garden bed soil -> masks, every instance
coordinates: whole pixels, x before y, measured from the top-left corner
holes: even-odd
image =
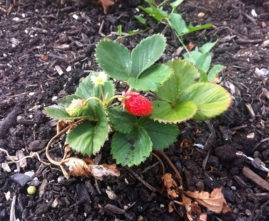
[[[186,20],[194,25],[212,23],[212,28],[190,34],[184,37],[186,45],[190,42],[200,46],[206,42],[220,39],[213,51],[213,63],[226,65],[226,68],[219,77],[221,84],[230,91],[233,97],[233,104],[224,114],[207,122],[197,122],[189,121],[178,125],[181,132],[176,142],[165,152],[183,176],[185,189],[192,191],[197,190],[211,191],[218,187],[223,187],[222,191],[232,212],[224,214],[216,214],[204,208],[209,220],[269,220],[269,197],[267,172],[258,169],[259,160],[263,161],[265,166],[269,167],[269,104],[269,73],[269,2],[247,0],[186,0],[178,9]],[[132,16],[139,13],[137,7],[144,1],[118,1],[104,16],[102,7],[89,2],[87,6],[71,3],[59,5],[53,1],[29,1],[17,1],[8,15],[0,10],[0,120],[0,147],[8,151],[10,155],[28,155],[32,152],[38,152],[41,158],[46,160],[44,149],[48,141],[56,132],[56,121],[49,118],[43,113],[44,107],[54,104],[56,100],[73,92],[81,79],[98,68],[94,55],[96,43],[106,36],[115,39],[118,25],[122,25],[123,33],[143,27]],[[169,208],[170,199],[165,191],[153,192],[137,179],[136,175],[158,190],[162,189],[161,168],[156,158],[152,156],[139,166],[128,169],[118,165],[121,174],[119,178],[109,177],[97,182],[91,177],[73,177],[68,180],[64,179],[61,171],[56,170],[42,164],[35,158],[26,160],[26,164],[9,164],[9,168],[4,164],[10,161],[4,152],[0,150],[0,220],[9,220],[10,213],[20,220],[145,220],[187,220],[184,207],[176,204]],[[165,29],[165,25],[156,25],[150,18],[151,31],[119,40],[131,50],[143,38],[155,33],[160,33]],[[165,61],[178,56],[175,52],[181,46],[169,29],[164,33],[167,38],[167,48],[161,59]],[[106,143],[100,154],[101,159],[100,163],[114,163],[109,153],[109,143]],[[23,180],[15,174],[29,172],[34,173],[35,180],[20,185],[16,179]],[[246,168],[250,168],[256,174],[260,176],[266,183],[254,183]],[[60,141],[52,151],[56,159],[62,155]],[[26,194],[29,183],[37,187],[37,192],[33,195]],[[237,150],[255,159],[254,163],[247,159],[236,155]],[[163,158],[167,172],[174,173]],[[3,0],[0,7],[6,8]],[[205,16],[198,16],[202,11]]]

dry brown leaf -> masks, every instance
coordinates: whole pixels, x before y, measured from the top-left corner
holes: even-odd
[[[98,3],[99,1],[102,5],[104,9],[104,12],[106,15],[108,7],[113,6],[114,5],[114,1],[112,0],[98,0]]]
[[[65,160],[64,163],[68,168],[69,172],[69,175],[76,176],[90,176],[88,175],[94,176],[95,179],[101,180],[105,176],[119,176],[120,172],[116,169],[116,164],[110,165],[105,164],[101,165],[94,165],[92,160],[89,158],[83,159],[72,157]]]
[[[210,210],[216,213],[225,213],[231,211],[229,207],[228,206],[223,194],[222,193],[222,188],[220,187],[221,188],[216,188],[210,193],[202,191],[202,192],[195,191],[195,192],[186,191],[185,194],[193,198],[200,204],[206,207]]]
[[[173,198],[177,198],[178,196],[178,192],[177,194],[176,189],[178,189],[178,185],[177,184],[172,177],[173,176],[169,173],[165,173],[162,177],[162,180],[169,196]]]
[[[117,169],[115,164],[110,165],[104,164],[102,165],[89,165],[90,169],[91,167],[91,172],[94,177],[99,180],[102,180],[103,176],[119,176],[120,174],[120,173]]]
[[[202,213],[201,209],[198,204],[197,202],[192,202],[191,198],[187,197],[183,194],[182,195],[182,201],[185,207],[187,216],[190,221],[206,221],[207,219],[207,215],[206,213]]]

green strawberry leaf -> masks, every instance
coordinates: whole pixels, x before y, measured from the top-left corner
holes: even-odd
[[[186,61],[182,60],[173,60],[175,61],[168,62],[167,65],[173,70],[173,74],[171,76],[162,86],[158,88],[157,94],[156,94],[159,99],[176,104],[180,97],[180,95],[184,89],[195,82],[195,78],[200,75],[199,74],[198,69],[196,68],[190,63]]]
[[[217,39],[215,42],[210,42],[206,43],[199,48],[199,49],[202,53],[206,53],[210,52],[211,49],[215,46],[218,41]]]
[[[145,129],[150,137],[153,144],[153,148],[156,149],[161,149],[161,150],[168,147],[175,142],[179,132],[177,125],[160,123],[156,121],[154,121],[148,118],[140,118],[139,121],[139,125]]]
[[[208,81],[210,82],[215,79],[216,75],[224,69],[224,66],[220,65],[214,65],[211,69],[208,74]]]
[[[160,122],[173,123],[177,123],[188,120],[194,116],[197,110],[197,106],[194,102],[188,101],[179,104],[173,105],[165,101],[152,101],[153,107],[153,111],[150,116],[153,120],[157,120]]]
[[[141,74],[138,78],[132,77],[131,76],[128,80],[129,85],[133,88],[138,89],[136,90],[150,91],[148,90],[155,91],[156,91],[159,86],[169,78],[172,73],[172,69],[167,66],[168,65],[158,64],[160,65],[156,65],[149,68]]]
[[[189,30],[184,20],[180,14],[176,13],[171,13],[169,17],[169,24],[171,27],[171,28],[175,30],[179,36],[181,36],[189,32]]]
[[[88,76],[80,83],[78,88],[76,90],[75,94],[83,99],[86,99],[92,97],[97,97],[101,99],[102,101],[102,98],[100,90],[99,85],[95,85],[91,79],[92,76],[98,76],[99,73],[97,72],[93,72]],[[115,93],[115,87],[112,81],[108,80],[102,86],[103,91],[105,96],[107,96],[107,99],[111,98]],[[96,101],[90,101],[90,103],[94,103]]]
[[[119,107],[113,107],[115,108],[110,108],[107,110],[109,119],[112,125],[115,130],[125,134],[126,133],[131,133],[131,132],[134,128],[135,123],[136,125],[137,119],[134,115],[129,114],[127,111],[126,111]]]
[[[216,84],[201,82],[193,84],[189,87],[182,93],[180,101],[183,102],[191,101],[197,104],[198,110],[196,114],[193,118],[195,120],[205,120],[216,116],[224,112],[231,105],[232,99],[230,94],[222,87]]]
[[[97,122],[93,123],[89,121],[84,121],[69,132],[67,136],[67,142],[70,147],[74,150],[84,154],[92,155],[97,153],[100,149],[104,143],[108,136],[109,128],[105,113],[103,107],[99,104],[97,104],[95,110],[98,120]]]
[[[111,150],[112,156],[116,161],[117,164],[120,164],[124,166],[129,166],[138,165],[144,161],[146,160],[146,159],[150,154],[152,150],[152,143],[150,138],[144,128],[138,127],[133,132],[129,134],[125,134],[118,132],[116,132],[113,136],[111,144]]]
[[[118,80],[127,80],[131,72],[131,57],[129,52],[127,48],[117,42],[116,42],[109,40],[102,40],[97,44],[96,49],[96,59],[100,67],[108,74],[113,78],[117,79]]]
[[[166,39],[161,35],[156,34],[142,40],[132,51],[131,55],[132,65],[132,71],[131,76],[137,78],[148,68],[152,65],[160,58],[163,53],[165,49],[166,43]]]

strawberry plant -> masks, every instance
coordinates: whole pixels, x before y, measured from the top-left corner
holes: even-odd
[[[58,101],[57,105],[50,106],[45,109],[47,115],[60,120],[64,120],[70,124],[66,140],[70,148],[83,154],[94,155],[99,152],[112,131],[113,132],[111,143],[111,154],[118,164],[130,166],[138,165],[148,157],[153,149],[165,149],[175,142],[179,132],[176,124],[190,119],[199,120],[205,120],[216,116],[224,112],[231,103],[231,96],[225,89],[216,84],[200,81],[200,74],[198,69],[188,61],[180,60],[170,61],[164,64],[155,64],[163,54],[166,44],[166,39],[161,35],[156,34],[141,41],[131,52],[120,43],[106,39],[99,42],[96,48],[96,59],[100,67],[104,72],[93,72],[80,83],[74,94],[68,96]],[[116,89],[111,79],[128,82],[129,90],[122,95],[116,95]],[[146,98],[143,92],[150,92],[154,95],[150,98]]]

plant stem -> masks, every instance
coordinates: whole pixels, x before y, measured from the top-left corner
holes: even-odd
[[[184,43],[181,37],[182,36],[179,36],[176,32],[176,35],[179,41],[188,54],[191,56],[191,53],[190,52]]]
[[[100,90],[103,101],[104,104],[106,104],[106,99],[105,99],[102,87],[102,85],[99,85]]]
[[[125,97],[121,95],[117,95],[112,97],[107,101],[106,106],[110,106],[109,105],[114,99],[119,98],[125,99]]]
[[[101,105],[105,105],[104,104],[99,98],[95,97],[91,97],[87,98],[84,102],[86,103],[91,100],[95,100],[99,102]]]
[[[49,149],[52,142],[58,137],[69,129],[75,125],[80,123],[84,121],[86,119],[83,119],[79,120],[71,124],[59,132],[52,138],[51,139],[47,145],[46,148],[46,156],[47,158],[50,162],[51,163],[58,166],[61,166],[65,158],[65,157],[60,161],[56,161],[52,159],[49,153]]]

